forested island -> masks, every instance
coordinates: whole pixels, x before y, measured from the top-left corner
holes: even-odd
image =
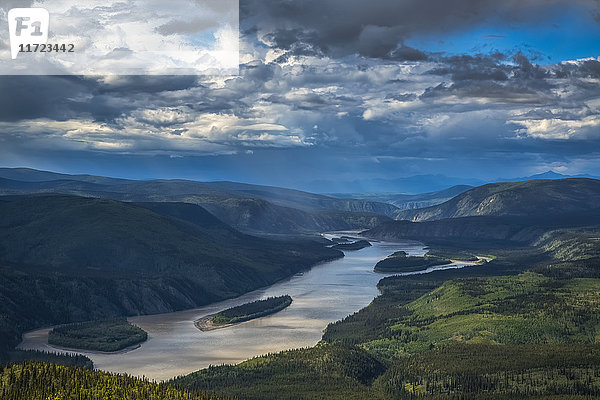
[[[136,345],[147,340],[147,333],[139,327],[131,324],[124,318],[107,320],[84,322],[56,327],[48,333],[48,343],[57,346],[76,349],[110,352],[122,350],[128,347]]]
[[[370,242],[366,240],[357,240],[353,242],[343,243],[339,243],[331,247],[334,249],[339,250],[359,250],[371,246]]]
[[[385,259],[380,261],[375,265],[374,270],[376,272],[388,273],[405,272],[413,272],[423,270],[433,266],[445,265],[453,263],[451,260],[441,257],[426,254],[424,257],[410,256],[404,251],[399,251],[392,254]]]
[[[292,298],[288,295],[272,297],[263,300],[259,300],[230,308],[215,314],[207,316],[196,321],[195,324],[197,328],[204,331],[216,329],[234,324],[239,323],[258,318],[278,312],[289,306],[292,302]]]

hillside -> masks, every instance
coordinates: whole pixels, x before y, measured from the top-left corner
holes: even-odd
[[[103,199],[58,195],[0,197],[0,282],[0,342],[5,346],[16,345],[20,331],[40,326],[116,316],[165,312],[193,307],[238,295],[287,277],[318,262],[342,256],[341,252],[307,240],[293,242],[273,241],[245,235],[226,225],[198,206],[187,204],[135,204]]]
[[[86,400],[110,399],[147,400],[216,400],[216,397],[197,392],[193,393],[185,390],[179,390],[163,384],[159,384],[142,379],[120,374],[114,374],[98,371],[92,371],[85,369],[33,362],[27,362],[23,364],[11,365],[6,368],[0,369],[0,393],[2,393],[2,399],[11,400],[73,399]]]
[[[388,222],[363,232],[364,236],[380,240],[392,241],[406,239],[429,241],[450,241],[458,243],[468,241],[482,241],[511,242],[534,245],[544,237],[554,232],[553,236],[572,230],[594,230],[600,226],[600,210],[595,209],[589,213],[564,214],[553,218],[538,217],[496,216],[462,217],[420,222],[412,222],[403,220]]]
[[[456,185],[443,190],[432,192],[417,194],[376,193],[372,194],[366,193],[348,193],[332,194],[333,197],[346,198],[351,198],[371,201],[388,203],[398,208],[397,212],[408,209],[424,208],[440,204],[451,199],[456,196],[473,188],[473,186],[465,185]]]
[[[270,399],[285,398],[320,399],[320,393],[336,393],[330,398],[441,399],[449,398],[488,399],[542,398],[582,399],[600,395],[600,382],[597,365],[600,359],[600,321],[597,314],[600,285],[600,214],[595,197],[597,181],[585,179],[569,179],[547,186],[545,181],[493,186],[476,192],[492,192],[495,187],[505,208],[486,210],[489,214],[449,218],[421,222],[401,221],[389,222],[362,233],[382,240],[421,239],[431,246],[429,256],[462,259],[483,256],[491,261],[476,266],[421,275],[385,277],[378,284],[381,295],[362,310],[328,326],[319,345],[314,348],[296,351],[293,358],[280,355],[259,357],[246,363],[203,370],[174,381],[178,387],[203,389],[224,395],[236,395],[244,399]],[[317,349],[328,346],[359,350],[383,363],[386,372],[374,371],[371,381],[345,384],[336,379],[315,380],[310,365],[318,360]],[[319,393],[307,390],[301,383],[313,379]],[[526,197],[531,204],[511,203],[510,199]],[[344,355],[344,364],[353,365],[350,356]],[[536,192],[547,194],[536,203]]]
[[[597,364],[600,360],[600,348],[597,337],[599,322],[595,310],[598,304],[599,279],[556,279],[530,272],[514,276],[484,276],[470,279],[465,271],[455,270],[420,276],[383,278],[378,285],[382,294],[367,307],[341,321],[329,325],[320,343],[314,347],[258,357],[234,366],[211,367],[174,380],[169,383],[180,389],[202,390],[243,399],[404,399],[423,398],[432,399],[455,398],[483,399],[548,398],[552,395],[564,395],[560,399],[583,399],[600,394]],[[490,275],[497,266],[483,266],[479,274]]]
[[[496,183],[480,186],[467,191],[441,204],[423,209],[397,211],[395,218],[399,220],[409,220],[414,222],[429,221],[451,218],[475,216],[512,216],[547,217],[569,213],[583,213],[598,209],[600,202],[600,180],[581,178],[571,178],[555,180],[536,180],[512,183]]]
[[[0,168],[0,195],[15,195],[49,193],[57,193],[135,202],[180,202],[200,205],[226,223],[236,228],[247,232],[284,234],[370,228],[389,220],[396,210],[394,205],[379,202],[356,199],[341,199],[294,190],[267,186],[253,185],[230,182],[200,182],[181,180],[161,180],[139,181],[80,175],[67,175],[35,170]]]

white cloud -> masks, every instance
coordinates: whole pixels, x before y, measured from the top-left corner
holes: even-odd
[[[36,72],[40,74],[104,75],[183,74],[209,73],[214,74],[237,74],[239,65],[239,43],[238,0],[219,0],[220,7],[212,7],[209,0],[194,1],[190,0],[165,2],[156,0],[98,1],[57,0],[50,1],[36,0],[31,7],[45,7],[50,13],[50,33],[48,44],[75,44],[74,53],[28,54],[13,60],[0,58],[0,73],[9,75]],[[6,23],[2,18],[0,26],[0,49],[8,42]],[[3,8],[0,4],[0,16]]]
[[[514,120],[507,122],[520,125],[524,127],[518,131],[529,137],[544,139],[554,139],[565,140],[575,138],[587,138],[591,136],[596,136],[600,135],[600,115],[592,115],[576,120],[569,120],[557,118],[522,120]]]

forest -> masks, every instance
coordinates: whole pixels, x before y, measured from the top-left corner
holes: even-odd
[[[270,297],[263,300],[259,300],[230,308],[215,314],[212,321],[216,325],[221,325],[232,324],[246,321],[275,313],[289,306],[292,302],[292,298],[288,295],[282,295],[284,296]]]
[[[12,350],[8,352],[0,353],[0,365],[5,366],[12,364],[19,364],[27,361],[31,362],[50,363],[68,366],[78,367],[91,370],[95,367],[91,359],[83,355],[77,354],[62,353],[31,350]]]
[[[454,259],[473,260],[483,256],[490,261],[468,268],[432,272],[424,275],[384,277],[377,285],[381,293],[371,304],[342,320],[329,324],[317,346],[258,356],[237,365],[213,366],[159,385],[130,377],[91,371],[89,360],[44,354],[9,351],[23,330],[55,321],[70,322],[72,310],[82,310],[76,315],[123,314],[145,310],[149,303],[115,298],[114,293],[144,293],[149,282],[136,279],[137,273],[122,271],[124,281],[107,280],[103,272],[89,267],[81,278],[65,279],[65,271],[50,276],[33,267],[19,269],[6,262],[0,271],[5,279],[0,280],[6,300],[0,306],[6,318],[0,319],[0,334],[9,339],[2,354],[1,386],[2,399],[181,398],[293,399],[510,399],[529,398],[582,399],[600,395],[600,268],[599,228],[582,224],[595,222],[580,217],[574,227],[554,219],[551,225],[528,225],[528,218],[493,216],[485,219],[473,216],[451,222],[432,221],[418,226],[429,235],[427,256],[412,258],[402,251],[394,254],[374,269],[388,272],[421,269]],[[292,303],[287,295],[246,304],[217,313],[215,322],[227,325],[278,311]],[[152,292],[159,292],[177,308],[184,308],[168,288],[178,288],[177,293],[198,293],[168,273],[151,282]],[[70,326],[74,339],[93,342],[99,337],[113,341],[120,337],[109,329],[80,325]],[[282,244],[274,242],[266,253],[248,249],[247,256],[259,271]],[[342,256],[340,251],[324,249],[325,243],[301,246],[316,259]],[[212,220],[208,221],[227,237],[242,244],[247,239]],[[394,222],[379,232],[386,237],[397,238],[398,228],[416,226]],[[445,230],[479,220],[457,238],[445,236]],[[285,259],[296,263],[283,263],[290,272],[300,269],[296,251],[290,248]],[[239,280],[242,269],[220,269],[223,280]],[[487,229],[500,220],[508,224],[497,238],[498,229]],[[244,291],[271,281],[262,280],[244,286]],[[221,296],[197,298],[196,303],[211,302]],[[185,209],[167,207],[170,216]],[[222,296],[232,297],[239,292],[233,289]],[[122,309],[122,303],[136,306],[131,310]],[[120,213],[125,205],[111,205]]]
[[[140,343],[146,341],[148,336],[146,332],[140,328],[129,323],[125,317],[115,319],[77,323],[59,326],[52,329],[48,335],[48,343],[52,345],[68,348],[99,351],[110,352],[118,351],[123,349]]]
[[[409,256],[405,251],[399,251],[376,263],[374,270],[375,272],[388,273],[412,272],[426,269],[433,266],[446,265],[452,262],[448,259],[428,254],[423,257],[413,256]]]
[[[341,321],[329,324],[318,346],[257,357],[235,366],[216,366],[174,380],[170,383],[178,387],[249,399],[518,399],[523,398],[584,399],[600,395],[600,346],[597,342],[600,322],[597,311],[600,306],[600,280],[592,276],[599,259],[584,258],[561,261],[536,248],[478,243],[470,248],[441,243],[431,246],[431,253],[442,256],[486,255],[492,260],[475,268],[440,271],[424,275],[384,278],[377,284],[382,294],[367,307]]]
[[[22,364],[12,364],[6,367],[0,367],[0,398],[6,400],[101,400],[215,400],[224,398],[175,388],[164,384],[159,384],[142,379],[131,377],[127,375],[115,374],[53,364],[33,362],[26,362]]]
[[[359,250],[371,246],[370,242],[366,240],[355,240],[357,241],[346,243],[340,243],[336,244],[331,248],[338,250],[344,250],[348,251]]]

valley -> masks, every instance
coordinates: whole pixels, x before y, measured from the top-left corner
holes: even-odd
[[[398,250],[402,250],[412,255],[422,255],[424,251],[421,243],[408,241],[397,243],[374,242],[372,246],[361,250],[348,252],[344,258],[319,264],[310,269],[271,286],[248,293],[236,298],[210,304],[200,308],[164,314],[131,317],[127,319],[148,333],[148,340],[137,349],[121,354],[103,354],[79,351],[93,360],[95,367],[105,371],[120,372],[162,380],[189,373],[202,368],[223,363],[238,363],[255,356],[290,349],[314,346],[320,339],[327,324],[345,317],[368,305],[378,294],[377,283],[383,275],[373,272],[373,268],[377,261]],[[223,310],[256,300],[288,294],[294,299],[291,305],[280,312],[223,329],[202,332],[193,325],[196,320]],[[47,344],[47,328],[25,333],[19,348],[52,351],[52,347]]]
[[[449,395],[474,399],[561,395],[579,398],[600,393],[596,364],[600,350],[597,295],[600,291],[599,186],[596,180],[579,178],[492,184],[459,190],[455,198],[422,209],[403,209],[367,200],[338,199],[285,189],[221,182],[210,184],[170,181],[135,182],[88,176],[68,176],[65,182],[36,180],[31,176],[54,177],[29,171],[12,171],[32,181],[1,181],[0,224],[2,319],[0,327],[6,360],[23,332],[19,350],[55,351],[48,341],[49,325],[123,316],[148,334],[146,343],[111,354],[82,350],[68,352],[87,356],[98,370],[164,380],[167,388],[191,395],[259,399],[375,399],[444,398]],[[226,329],[198,330],[195,323],[250,302],[289,295],[293,300],[264,314],[238,321],[222,320]],[[208,202],[187,202],[190,189],[194,196],[218,195],[220,205],[234,199],[225,223]],[[61,364],[85,361],[13,350],[13,359],[45,358]],[[247,202],[270,204],[257,214],[248,213]],[[321,234],[316,228],[342,227],[353,231]],[[89,184],[103,186],[92,197]],[[167,198],[152,195],[164,190]],[[92,380],[113,378],[97,375]]]

